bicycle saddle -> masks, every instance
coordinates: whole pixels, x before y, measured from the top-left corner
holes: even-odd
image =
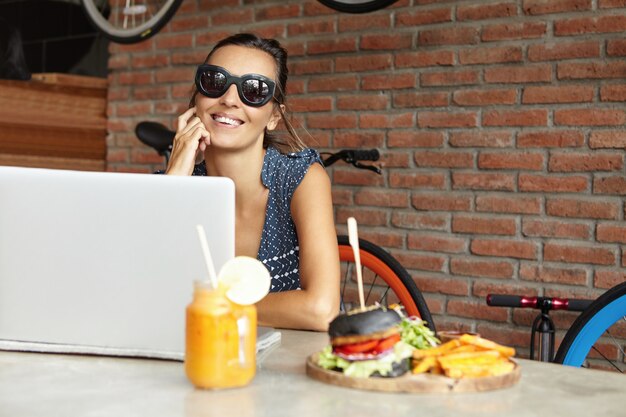
[[[141,142],[155,149],[160,155],[171,150],[175,132],[169,129],[161,123],[146,121],[144,121],[137,124],[135,131],[136,135]]]

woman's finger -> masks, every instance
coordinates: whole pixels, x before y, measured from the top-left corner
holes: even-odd
[[[190,118],[195,115],[196,110],[195,106],[190,108],[179,116],[177,120],[177,131],[179,131],[183,130],[185,126],[187,126],[188,122]]]

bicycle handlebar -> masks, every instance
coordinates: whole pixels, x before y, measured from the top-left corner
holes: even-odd
[[[331,155],[323,160],[325,166],[327,167],[340,160],[351,164],[355,167],[361,169],[366,169],[371,170],[381,175],[381,170],[378,166],[361,164],[359,161],[377,161],[380,157],[380,152],[376,149],[365,150],[351,149],[345,149],[334,153],[325,153]]]
[[[514,295],[488,294],[486,298],[487,305],[491,306],[504,307],[527,308],[555,310],[584,311],[594,300],[549,297],[519,296]]]

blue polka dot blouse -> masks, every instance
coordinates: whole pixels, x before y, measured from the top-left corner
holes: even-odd
[[[275,147],[268,147],[264,160],[261,175],[261,179],[264,186],[269,189],[269,193],[259,251],[257,257],[268,269],[272,278],[270,291],[274,292],[300,289],[299,258],[299,245],[295,225],[291,216],[291,200],[296,189],[303,179],[310,166],[316,162],[323,164],[317,151],[310,149],[288,154],[281,154]],[[202,162],[195,167],[192,175],[207,175],[206,166]]]

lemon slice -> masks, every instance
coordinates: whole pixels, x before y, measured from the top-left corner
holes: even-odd
[[[238,256],[226,262],[221,269],[217,277],[219,285],[226,288],[226,297],[233,302],[242,305],[248,305],[253,304],[259,301],[269,293],[271,278],[268,270],[261,262],[254,258],[243,256]]]

